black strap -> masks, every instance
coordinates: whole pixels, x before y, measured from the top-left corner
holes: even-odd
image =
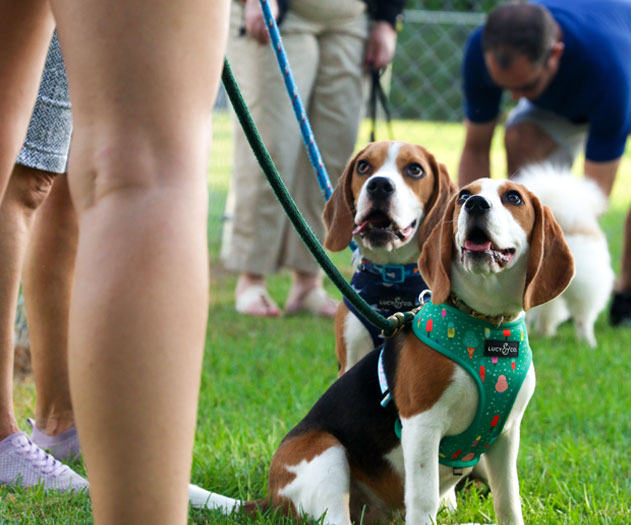
[[[370,117],[372,122],[372,126],[370,134],[370,142],[374,142],[376,139],[377,102],[378,100],[384,110],[388,131],[389,139],[394,141],[394,137],[391,120],[392,120],[391,113],[386,95],[380,83],[380,77],[384,70],[385,69],[380,70],[375,68],[371,68],[371,86],[369,98]]]

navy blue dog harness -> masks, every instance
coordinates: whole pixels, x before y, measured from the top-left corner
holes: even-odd
[[[416,263],[401,265],[377,265],[366,259],[362,259],[361,263],[351,279],[351,286],[373,309],[384,317],[388,317],[397,312],[404,312],[409,311],[419,306],[419,294],[428,287],[422,278]],[[362,323],[369,332],[375,348],[383,343],[382,331],[369,322],[344,297],[343,302],[347,307]]]

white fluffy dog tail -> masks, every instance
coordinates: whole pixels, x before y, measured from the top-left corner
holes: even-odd
[[[608,206],[608,200],[603,192],[595,182],[584,177],[578,177],[572,174],[568,169],[560,168],[549,163],[529,165],[523,168],[513,180],[524,185],[539,197],[543,204],[550,207],[564,232],[590,229],[595,226],[596,219],[606,211]]]

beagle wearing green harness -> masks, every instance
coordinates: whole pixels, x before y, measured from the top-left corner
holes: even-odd
[[[301,422],[287,434],[272,459],[268,481],[269,496],[258,504],[280,507],[289,514],[306,515],[328,524],[374,523],[402,516],[412,525],[434,524],[441,502],[455,506],[454,487],[462,475],[467,475],[483,451],[498,523],[523,524],[518,482],[517,460],[521,419],[535,388],[535,375],[523,319],[524,311],[550,300],[562,293],[574,275],[573,259],[553,215],[528,189],[511,181],[481,179],[465,187],[449,201],[443,217],[425,242],[419,261],[420,272],[432,291],[432,302],[423,307],[411,327],[365,357],[343,375],[325,393]]]

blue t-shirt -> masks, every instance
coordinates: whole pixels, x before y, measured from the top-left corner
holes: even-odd
[[[619,158],[623,153],[627,137],[631,129],[631,0],[537,0],[532,2],[545,6],[550,12],[562,30],[562,38],[565,46],[557,73],[539,98],[531,101],[536,106],[553,112],[577,124],[590,123],[585,154],[587,159],[597,162],[604,162]],[[467,119],[475,123],[489,122],[495,118],[499,112],[502,89],[493,82],[486,67],[482,49],[482,27],[472,33],[465,49],[462,69],[465,100],[464,111]]]

